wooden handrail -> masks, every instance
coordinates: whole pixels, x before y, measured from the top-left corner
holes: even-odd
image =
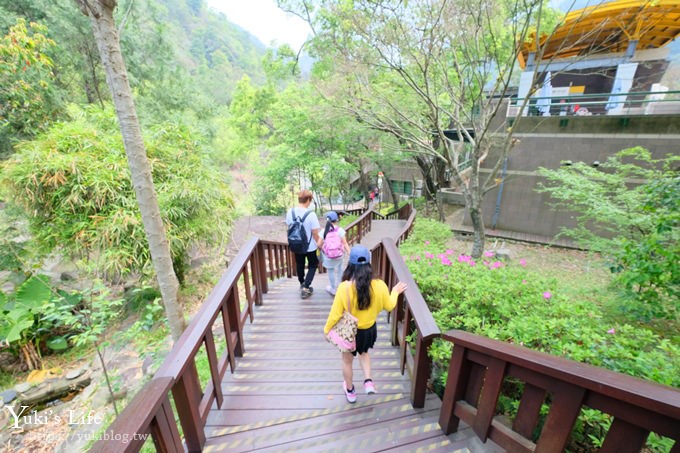
[[[391,314],[393,318],[391,335],[393,344],[401,346],[400,365],[402,374],[408,369],[412,381],[411,390],[411,402],[414,407],[424,407],[427,390],[427,384],[430,378],[432,365],[428,352],[429,347],[434,339],[440,336],[440,330],[398,250],[395,241],[386,237],[374,250],[373,256],[382,263],[380,267],[380,277],[391,287],[399,281],[406,283],[407,289],[400,298],[397,305]],[[412,355],[408,339],[415,332],[415,339],[414,352]]]
[[[443,338],[454,344],[439,423],[446,434],[456,431],[460,419],[469,424],[483,442],[489,438],[509,451],[528,452],[538,451],[553,452],[562,451],[567,443],[575,421],[583,405],[613,416],[613,421],[599,452],[638,452],[644,447],[649,431],[676,440],[673,451],[680,449],[680,390],[635,378],[630,376],[461,331],[454,330],[444,334]],[[517,414],[510,427],[495,417],[496,405],[506,376],[521,381],[524,385]],[[531,436],[538,424],[542,405],[550,403],[550,409],[538,439],[534,442]]]
[[[144,394],[145,398],[134,398],[108,428],[99,436],[101,439],[93,450],[100,453],[126,453],[139,451],[149,436],[153,437],[157,451],[182,451],[183,447],[175,422],[173,412],[169,402],[168,393],[173,384],[173,378],[156,378],[149,382],[140,390],[139,394]]]
[[[163,401],[168,398],[168,390],[172,391],[178,418],[182,426],[185,446],[188,451],[200,451],[205,443],[204,426],[210,409],[215,401],[220,408],[222,404],[221,382],[228,368],[233,372],[236,365],[235,358],[241,356],[245,348],[243,329],[245,323],[254,319],[253,306],[261,304],[262,294],[268,291],[267,280],[291,275],[292,257],[286,244],[259,240],[251,237],[243,246],[172,349],[150,383],[134,397],[128,406],[135,408],[134,417],[138,423],[129,423],[121,417],[117,418],[109,429],[119,438],[131,439],[141,433],[150,433],[159,451],[177,451],[173,448],[165,449],[164,445],[175,445],[179,436],[174,434],[177,430],[172,411]],[[208,361],[211,376],[205,388],[201,388],[196,367],[196,359],[202,346]],[[213,329],[221,329],[224,334],[225,352],[218,358]],[[94,444],[93,451],[107,451],[109,439],[103,439]],[[162,407],[167,420],[159,425],[158,407]],[[138,451],[141,445],[126,447],[125,451]],[[221,325],[216,324],[221,317]],[[242,296],[246,300],[241,304]]]
[[[182,427],[186,451],[200,451],[206,442],[204,427],[210,409],[215,401],[220,409],[223,401],[220,385],[228,367],[233,374],[236,364],[235,358],[242,356],[245,346],[243,331],[245,323],[254,319],[253,305],[262,304],[262,294],[268,292],[268,280],[284,277],[292,277],[295,273],[294,256],[288,248],[287,244],[250,238],[241,248],[217,284],[175,344],[163,363],[150,382],[133,398],[125,412],[126,418],[118,417],[108,430],[118,439],[138,439],[141,434],[151,434],[158,451],[176,451],[180,441],[173,411],[169,404],[168,392],[172,392],[178,417]],[[357,243],[371,229],[372,212],[366,211],[361,217],[347,227],[352,243]],[[203,347],[210,368],[210,378],[205,387],[201,388],[195,360]],[[93,451],[139,451],[144,441],[130,443],[122,449],[103,438],[93,446]],[[224,353],[218,358],[213,330],[222,328],[226,345]],[[216,322],[221,317],[221,326]],[[242,296],[245,303],[241,304]]]
[[[367,233],[371,231],[372,211],[367,209],[360,217],[350,224],[345,228],[346,232],[346,240],[350,246],[357,244]]]

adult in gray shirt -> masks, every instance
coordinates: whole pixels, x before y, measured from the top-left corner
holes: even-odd
[[[303,225],[310,240],[306,253],[302,254],[295,254],[297,276],[300,283],[300,290],[301,298],[305,299],[311,296],[313,289],[311,285],[317,269],[319,262],[317,255],[317,248],[322,246],[323,240],[319,234],[320,228],[320,224],[317,215],[312,210],[304,221]],[[287,226],[290,226],[294,220],[293,216],[301,218],[308,212],[313,196],[311,191],[307,190],[301,190],[298,195],[298,206],[293,208],[287,212],[286,219]],[[305,266],[307,262],[309,268],[305,274]]]

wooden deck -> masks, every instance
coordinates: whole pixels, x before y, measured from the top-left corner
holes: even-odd
[[[384,312],[378,322],[379,340],[371,352],[373,377],[379,393],[372,395],[363,394],[363,374],[356,359],[354,381],[359,397],[355,404],[348,404],[343,393],[340,354],[323,339],[323,327],[333,299],[324,290],[327,283],[327,273],[316,277],[313,284],[315,291],[311,298],[303,300],[299,298],[297,279],[283,279],[272,284],[261,306],[255,307],[255,321],[243,330],[249,347],[237,361],[235,373],[226,375],[222,385],[226,410],[212,409],[207,419],[205,452],[277,451],[316,452],[342,451],[365,452],[387,451],[474,452],[501,451],[489,443],[482,444],[469,427],[445,437],[438,424],[440,401],[436,395],[429,395],[424,409],[414,409],[409,402],[410,380],[399,372],[398,349],[390,345]]]

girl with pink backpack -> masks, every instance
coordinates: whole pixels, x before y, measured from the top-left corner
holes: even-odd
[[[334,211],[329,211],[326,215],[327,221],[323,235],[324,240],[321,249],[321,253],[323,253],[323,265],[328,271],[330,285],[326,287],[326,291],[333,295],[335,295],[338,286],[341,281],[343,258],[345,254],[350,252],[350,248],[346,240],[346,233],[344,229],[338,225],[339,215]]]

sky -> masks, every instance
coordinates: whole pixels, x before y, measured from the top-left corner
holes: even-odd
[[[224,13],[228,20],[238,25],[259,39],[264,45],[269,46],[274,39],[279,44],[288,43],[296,52],[300,47],[310,32],[308,25],[300,18],[286,13],[279,9],[275,0],[207,0],[208,6],[220,12]]]

